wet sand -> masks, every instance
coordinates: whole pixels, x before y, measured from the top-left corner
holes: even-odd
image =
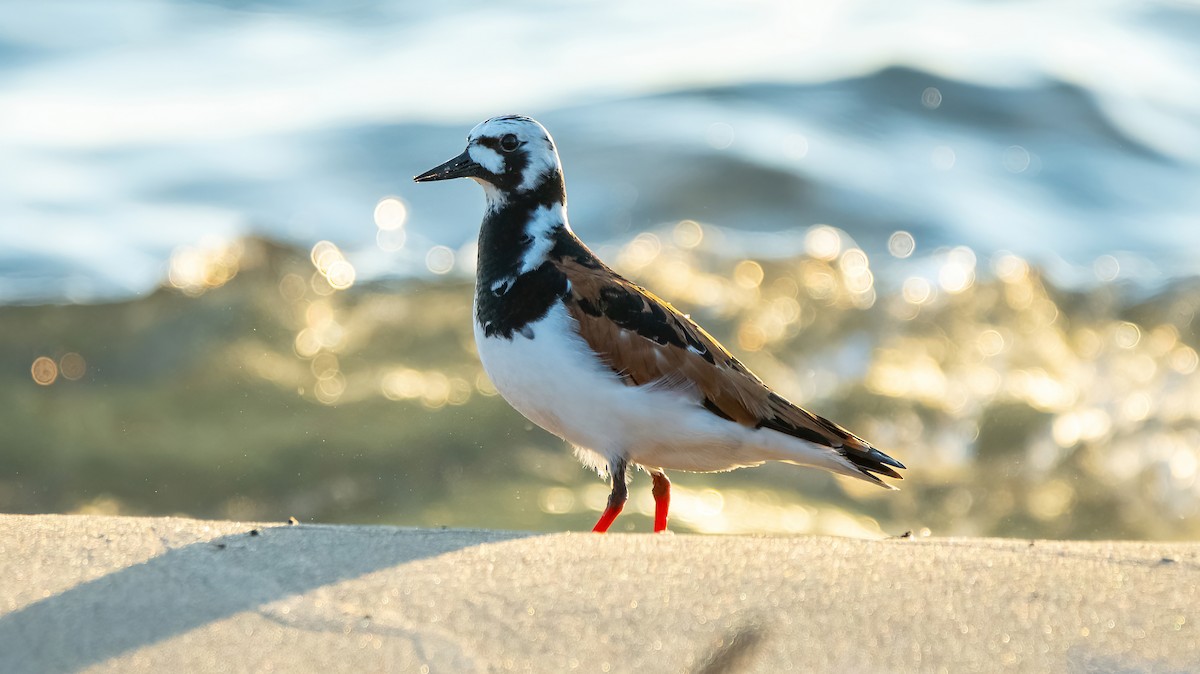
[[[1200,664],[1200,543],[1109,543],[979,539],[895,539],[876,541],[830,538],[512,532],[223,522],[170,518],[0,515],[0,672],[316,671],[506,671],[717,672],[764,671],[1194,671]]]

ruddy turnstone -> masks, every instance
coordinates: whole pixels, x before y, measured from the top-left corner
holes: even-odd
[[[900,479],[903,465],[840,426],[800,408],[774,392],[699,325],[660,298],[609,269],[576,236],[568,224],[564,180],[556,145],[544,127],[528,116],[491,117],[471,130],[464,153],[414,178],[417,183],[467,177],[482,185],[487,200],[479,237],[473,330],[481,362],[498,391],[514,408],[539,426],[573,444],[582,463],[610,476],[612,489],[608,504],[593,531],[606,532],[627,500],[627,470],[632,466],[646,470],[652,478],[656,507],[654,531],[666,530],[671,487],[664,470],[714,472],[778,461],[816,467],[893,489],[875,474]]]

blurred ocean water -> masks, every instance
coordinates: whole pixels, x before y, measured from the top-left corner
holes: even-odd
[[[826,222],[847,232],[869,254],[881,253],[896,229],[914,234],[918,258],[944,245],[1013,251],[1071,283],[1094,281],[1094,272],[1152,283],[1200,272],[1200,26],[1200,7],[1183,2],[997,3],[963,1],[808,3],[431,3],[134,2],[10,4],[0,31],[0,302],[87,301],[145,294],[164,278],[172,252],[183,246],[256,234],[305,245],[327,238],[345,250],[362,277],[426,275],[425,255],[436,244],[457,250],[474,240],[480,199],[470,184],[418,189],[407,178],[457,152],[468,129],[481,118],[514,110],[536,115],[556,134],[565,161],[574,227],[589,241],[622,243],[639,230],[691,218],[739,232],[785,234],[730,239],[761,251],[797,249],[795,229]],[[388,194],[407,204],[403,246],[378,245],[371,209]]]
[[[897,494],[786,466],[674,478],[676,528],[709,532],[812,532],[870,536],[929,528],[938,534],[1142,538],[1200,538],[1200,75],[1200,4],[1176,2],[569,3],[182,2],[30,3],[0,9],[0,501],[4,512],[107,512],[542,529],[587,528],[605,502],[608,488],[580,468],[563,443],[530,425],[501,401],[477,363],[470,328],[471,277],[482,196],[469,181],[416,186],[409,178],[459,152],[468,129],[488,115],[523,111],[543,121],[556,137],[566,169],[572,226],[617,269],[688,310],[781,393],[857,431],[911,467]],[[641,527],[654,505],[639,475],[625,527]]]

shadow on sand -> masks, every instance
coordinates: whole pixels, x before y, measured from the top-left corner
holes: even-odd
[[[304,525],[267,527],[174,548],[153,558],[77,586],[0,618],[0,672],[72,672],[271,602],[395,566],[476,545],[526,537],[534,534],[507,532],[421,531]],[[341,547],[347,536],[362,535],[351,556]]]

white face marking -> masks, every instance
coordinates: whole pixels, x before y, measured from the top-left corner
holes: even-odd
[[[505,170],[503,157],[499,152],[481,145],[477,142],[481,137],[500,138],[509,134],[515,135],[521,144],[520,149],[527,158],[527,163],[521,174],[521,181],[516,189],[526,192],[538,186],[543,176],[561,168],[559,156],[549,133],[536,121],[526,118],[494,118],[484,121],[473,128],[468,137],[468,152],[473,161],[495,174],[502,174]]]
[[[504,159],[499,153],[490,148],[475,144],[471,144],[468,148],[468,153],[471,159],[493,173],[498,174],[504,172]]]

